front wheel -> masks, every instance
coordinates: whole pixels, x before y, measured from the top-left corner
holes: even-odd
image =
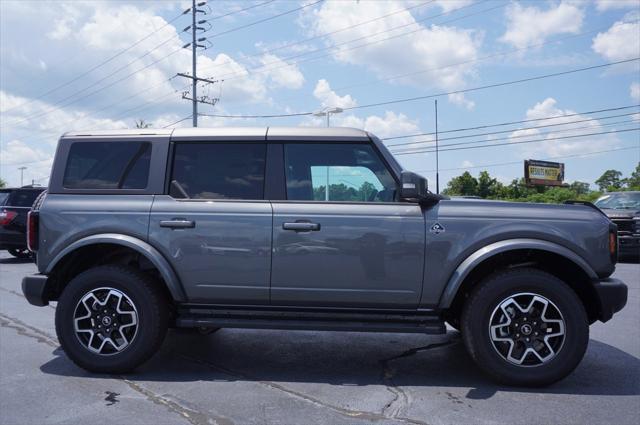
[[[564,378],[576,368],[585,353],[589,337],[589,323],[583,304],[575,292],[563,281],[543,271],[529,268],[519,268],[496,273],[488,277],[472,292],[463,309],[461,320],[463,340],[470,355],[481,368],[499,382],[511,385],[538,386],[547,385]]]
[[[132,370],[151,357],[161,345],[168,327],[167,301],[157,283],[144,274],[135,269],[121,266],[110,265],[92,268],[76,276],[65,288],[58,302],[55,320],[57,335],[62,347],[69,358],[79,366],[91,372],[108,373],[124,373]]]

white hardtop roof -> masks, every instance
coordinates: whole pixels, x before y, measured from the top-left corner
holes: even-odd
[[[62,138],[91,137],[106,138],[110,137],[171,136],[172,140],[188,141],[225,139],[230,140],[265,140],[268,136],[269,140],[297,140],[301,141],[310,140],[359,141],[369,140],[368,132],[359,129],[343,127],[219,127],[207,128],[199,127],[197,128],[155,129],[141,129],[105,130],[97,131],[77,131],[65,133]]]

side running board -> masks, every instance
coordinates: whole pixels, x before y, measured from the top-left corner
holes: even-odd
[[[419,333],[428,334],[444,334],[446,330],[443,319],[431,312],[426,313],[370,312],[346,312],[333,310],[327,311],[288,309],[279,310],[275,309],[241,309],[207,306],[186,305],[179,308],[175,323],[177,327],[209,327],[267,329],[344,331],[367,332]]]

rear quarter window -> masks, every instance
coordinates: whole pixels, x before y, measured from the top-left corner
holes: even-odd
[[[151,144],[147,142],[74,142],[70,147],[63,180],[63,186],[68,189],[146,189],[148,182],[151,152]]]

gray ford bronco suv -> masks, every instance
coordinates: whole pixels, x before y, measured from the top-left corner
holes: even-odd
[[[128,372],[151,357],[159,348],[169,327],[299,329],[445,334],[445,322],[459,330],[471,358],[494,379],[513,385],[545,385],[563,378],[579,364],[587,347],[590,323],[608,320],[627,303],[627,286],[611,277],[617,258],[617,227],[592,205],[544,205],[447,198],[428,192],[426,179],[403,169],[376,136],[364,131],[346,128],[285,128],[273,127],[118,131],[65,134],[59,141],[48,190],[36,200],[28,219],[28,247],[36,253],[39,274],[23,278],[22,291],[29,302],[40,307],[57,300],[55,321],[58,338],[70,360],[92,372],[115,373]]]

